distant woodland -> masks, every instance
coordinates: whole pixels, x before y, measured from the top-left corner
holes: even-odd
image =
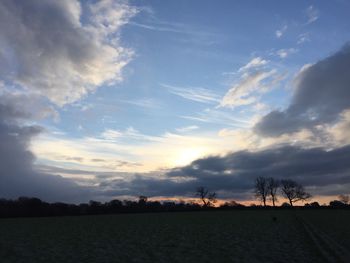
[[[0,217],[26,217],[49,216],[72,216],[87,215],[106,214],[129,213],[164,212],[194,211],[213,210],[250,209],[290,209],[294,208],[301,209],[350,209],[350,195],[339,195],[337,200],[333,200],[327,205],[321,205],[317,202],[306,203],[311,196],[302,185],[292,180],[280,180],[270,177],[257,177],[254,182],[254,195],[262,204],[246,206],[233,200],[224,202],[220,205],[216,205],[218,200],[217,192],[211,192],[208,188],[201,186],[196,188],[193,195],[198,199],[192,202],[178,201],[150,201],[147,196],[140,195],[137,201],[133,200],[119,200],[117,199],[102,203],[98,201],[90,200],[89,203],[73,204],[62,203],[60,202],[52,203],[44,202],[38,198],[24,197],[20,197],[16,200],[0,199]],[[278,206],[276,204],[281,197],[288,201]],[[300,201],[304,202],[303,206],[295,206],[294,203]],[[266,204],[269,200],[272,206]]]

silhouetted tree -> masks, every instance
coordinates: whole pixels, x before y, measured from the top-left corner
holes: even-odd
[[[267,184],[268,194],[270,197],[273,204],[273,207],[275,207],[275,203],[277,200],[277,191],[279,187],[280,184],[279,181],[271,177],[269,178],[267,178]]]
[[[340,201],[345,204],[348,205],[350,200],[350,199],[349,195],[346,195],[342,194],[338,196]]]
[[[143,195],[139,196],[139,202],[138,200],[139,205],[145,205],[147,202],[148,198],[145,196],[141,196]]]
[[[260,199],[263,203],[264,206],[266,206],[266,200],[268,196],[269,192],[267,179],[264,177],[257,177],[255,181],[255,194],[256,198]]]
[[[302,185],[292,180],[286,179],[288,180],[282,180],[281,183],[282,187],[281,189],[282,195],[288,199],[291,206],[293,206],[293,202],[294,203],[298,201],[303,201],[308,199],[312,196],[310,194],[305,191]]]
[[[338,200],[332,200],[334,201],[330,201],[329,205],[330,207],[339,208],[345,208],[346,206],[347,205],[342,202]]]
[[[314,202],[310,203],[310,206],[316,208],[316,207],[320,207],[319,203],[317,202]]]
[[[213,204],[217,202],[217,196],[215,192],[208,192],[210,191],[206,188],[201,186],[196,189],[196,196],[198,196],[203,204],[204,207],[209,207],[213,206]]]
[[[287,202],[283,202],[281,206],[282,207],[290,207],[291,205]]]
[[[231,201],[226,202],[220,206],[220,208],[227,209],[236,208],[240,208],[245,207],[244,205],[237,202],[233,200]]]

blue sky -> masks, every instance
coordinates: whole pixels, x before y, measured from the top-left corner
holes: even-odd
[[[304,75],[326,58],[341,50],[350,38],[349,2],[345,1],[188,1],[119,1],[106,0],[102,1],[72,1],[52,2],[4,3],[3,10],[7,10],[1,41],[1,94],[4,105],[10,102],[31,115],[30,119],[20,120],[21,125],[36,125],[43,129],[27,143],[35,158],[33,165],[36,170],[57,174],[80,185],[96,186],[101,183],[97,178],[98,173],[110,173],[111,179],[120,178],[131,183],[134,173],[163,179],[164,171],[188,165],[197,159],[215,155],[220,156],[239,151],[258,151],[283,145],[296,145],[303,148],[317,147],[332,149],[347,145],[347,141],[340,142],[344,132],[339,130],[347,119],[346,107],[339,111],[337,122],[319,122],[312,127],[302,126],[292,132],[282,133],[277,136],[265,136],[266,129],[260,125],[272,113],[288,113],[303,87]],[[329,133],[327,144],[314,131],[321,128]],[[299,116],[321,113],[321,109],[312,109]],[[15,10],[27,10],[23,14]],[[26,102],[21,104],[24,95]]]
[[[289,91],[284,88],[289,84],[288,80],[305,64],[312,63],[325,56],[330,54],[344,44],[349,37],[349,24],[346,11],[346,3],[335,4],[326,2],[308,3],[302,1],[288,4],[269,1],[263,3],[222,1],[219,5],[204,1],[178,1],[172,3],[162,1],[130,2],[140,10],[121,30],[121,41],[123,45],[132,49],[135,53],[132,60],[124,69],[123,82],[111,87],[102,87],[79,102],[90,106],[94,113],[87,112],[82,114],[79,108],[69,105],[63,110],[59,109],[61,118],[60,122],[54,125],[74,136],[93,135],[105,129],[125,129],[131,126],[147,134],[156,135],[184,126],[196,125],[206,130],[211,130],[226,127],[226,123],[214,125],[185,119],[181,116],[196,116],[208,108],[215,109],[218,103],[214,101],[206,103],[185,99],[170,92],[168,85],[184,89],[205,89],[220,100],[233,84],[239,81],[240,76],[239,69],[257,56],[269,61],[266,67],[288,74],[288,78],[277,86],[275,90],[263,96],[263,101],[272,107],[284,107],[288,102]],[[219,109],[238,118],[250,116],[239,111],[249,109],[250,105],[233,110]],[[285,50],[290,53],[286,58],[280,58],[276,53],[280,50]],[[311,6],[316,20],[308,23],[310,18],[307,11]],[[283,33],[280,37],[275,36],[278,29]],[[305,36],[305,42],[297,44]],[[82,131],[79,125],[87,129]],[[81,123],[77,123],[77,115]]]
[[[143,134],[154,136],[160,136],[168,132],[175,133],[186,127],[192,127],[189,131],[199,133],[216,133],[222,129],[248,128],[248,119],[263,113],[253,109],[258,103],[263,108],[282,108],[288,106],[292,79],[303,65],[314,62],[330,54],[343,45],[349,37],[346,3],[311,2],[281,3],[269,1],[263,3],[222,1],[219,5],[208,1],[178,1],[174,2],[154,1],[136,1],[129,3],[139,11],[120,30],[120,39],[121,45],[131,49],[134,53],[131,60],[123,69],[123,81],[115,85],[99,87],[95,92],[84,97],[76,102],[57,109],[60,117],[60,122],[53,122],[49,119],[50,124],[72,138],[91,136],[95,137],[109,129],[124,131],[131,127]],[[234,84],[239,83],[244,72],[238,70],[255,58],[260,58],[268,63],[263,66],[266,71],[276,70],[276,74],[284,75],[282,80],[270,87],[271,91],[261,94],[258,102],[233,108],[227,107],[218,107],[223,97]],[[205,99],[192,97],[203,93],[211,98]]]

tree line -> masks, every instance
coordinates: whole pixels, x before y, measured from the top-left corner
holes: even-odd
[[[235,201],[229,201],[216,205],[218,201],[218,194],[203,186],[196,187],[194,195],[198,200],[189,202],[181,201],[150,201],[147,197],[142,195],[136,201],[128,200],[122,200],[115,199],[104,203],[92,200],[87,203],[75,204],[59,203],[61,202],[51,203],[45,202],[37,198],[23,197],[14,200],[0,199],[0,217],[47,216],[72,216],[87,215],[106,214],[129,213],[160,212],[168,212],[191,211],[214,210],[247,209],[265,209],[268,207],[267,202],[270,201],[275,209],[279,209],[292,208],[297,201],[305,201],[311,198],[311,194],[307,193],[302,185],[292,180],[279,180],[272,178],[259,177],[255,179],[254,188],[255,197],[262,202],[262,206],[254,205],[246,206]],[[335,208],[345,208],[350,209],[350,199],[349,195],[340,195],[337,200],[331,201],[328,206],[324,205],[321,206],[318,202],[307,203],[302,207],[299,206],[298,209],[309,209],[320,208],[324,209]],[[280,195],[289,200],[280,206],[275,206]]]

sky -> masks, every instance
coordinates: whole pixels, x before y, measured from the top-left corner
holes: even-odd
[[[245,202],[253,200],[254,179],[259,176],[270,176],[280,179],[293,179],[304,185],[316,201],[327,202],[340,194],[350,194],[350,28],[349,1],[219,1],[199,0],[187,1],[59,0],[3,0],[0,5],[0,192],[2,197],[36,196],[48,201],[80,202],[129,198],[142,195],[157,199],[178,198],[193,198],[196,186],[204,186],[218,193],[219,198]]]

